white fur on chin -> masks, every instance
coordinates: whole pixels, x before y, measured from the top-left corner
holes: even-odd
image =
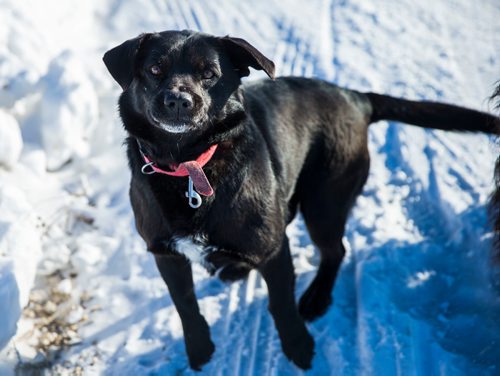
[[[173,133],[179,134],[180,133],[185,133],[191,130],[191,128],[188,124],[172,125],[163,123],[159,123],[160,127],[164,130],[168,132]]]

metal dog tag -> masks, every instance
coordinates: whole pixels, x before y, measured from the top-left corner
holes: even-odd
[[[189,175],[188,180],[188,191],[184,193],[188,199],[189,206],[194,209],[196,209],[200,207],[202,203],[202,199],[200,195],[195,191],[191,177]]]

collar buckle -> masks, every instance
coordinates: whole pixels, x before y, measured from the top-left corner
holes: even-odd
[[[141,169],[141,173],[146,175],[150,175],[156,173],[156,172],[153,167],[154,163],[155,162],[149,162],[145,164],[144,164]]]

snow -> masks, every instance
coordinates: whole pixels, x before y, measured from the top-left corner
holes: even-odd
[[[88,156],[88,140],[97,121],[98,111],[97,96],[93,86],[85,73],[81,62],[69,51],[65,51],[50,62],[47,74],[41,79],[42,95],[40,106],[40,118],[37,122],[40,128],[42,144],[47,156],[47,170],[54,170],[59,168],[65,163],[69,162],[73,156],[84,157]]]
[[[0,164],[7,168],[12,168],[17,162],[20,156],[23,144],[18,122],[14,116],[4,111],[0,110]]]
[[[21,310],[19,298],[19,290],[14,272],[14,267],[11,260],[4,260],[0,259],[0,299],[3,308],[2,313],[2,319],[0,323],[0,347],[3,348],[15,334],[17,329],[16,325],[21,314]]]
[[[115,110],[120,89],[107,72],[100,57],[108,49],[144,31],[189,28],[219,35],[232,35],[247,39],[276,63],[278,75],[311,75],[362,91],[376,91],[409,98],[439,100],[488,111],[488,98],[498,77],[500,34],[500,4],[496,0],[410,1],[316,0],[302,3],[290,0],[245,2],[167,1],[6,1],[0,3],[0,263],[0,361],[0,374],[12,375],[17,364],[36,364],[40,357],[32,343],[34,320],[19,311],[28,304],[30,291],[55,291],[73,300],[65,321],[77,325],[81,341],[63,350],[53,362],[51,372],[62,375],[82,366],[86,374],[124,375],[189,373],[180,321],[152,257],[135,230],[128,197],[129,174],[122,144],[125,135]],[[316,341],[316,355],[310,375],[394,374],[498,375],[500,354],[500,273],[489,264],[491,236],[485,205],[492,186],[493,162],[498,151],[489,136],[456,134],[424,130],[391,122],[382,122],[370,127],[371,173],[348,223],[345,241],[348,252],[333,293],[334,303],[325,316],[308,326]],[[200,265],[194,265],[194,276],[201,309],[208,321],[217,350],[203,372],[218,375],[253,375],[302,374],[283,356],[272,319],[267,311],[267,291],[259,275],[253,271],[246,281],[227,285],[211,277]],[[319,259],[299,216],[288,229],[296,268],[298,297],[312,279]],[[263,78],[266,74],[253,71],[249,79]],[[48,287],[45,282],[56,275],[58,280]]]
[[[2,179],[0,190],[0,307],[2,307],[2,319],[0,323],[0,348],[3,348],[8,341],[16,332],[16,325],[21,313],[21,308],[28,303],[29,293],[35,278],[37,263],[42,255],[40,234],[37,221],[32,208],[28,202],[24,193],[7,181]]]

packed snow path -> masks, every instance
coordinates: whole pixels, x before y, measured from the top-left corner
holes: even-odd
[[[129,2],[121,0],[65,3],[54,1],[6,1],[0,4],[0,108],[20,124],[24,145],[20,160],[0,150],[0,182],[0,242],[2,295],[11,303],[19,293],[25,301],[33,279],[15,268],[18,247],[33,253],[31,261],[42,275],[70,266],[78,275],[71,280],[74,291],[89,293],[92,307],[88,323],[80,328],[82,343],[64,352],[55,367],[60,372],[82,366],[86,374],[125,375],[194,374],[187,365],[179,319],[152,259],[135,231],[128,199],[128,172],[122,142],[124,136],[115,107],[120,90],[106,71],[100,57],[106,50],[142,32],[189,28],[213,34],[243,37],[276,62],[278,75],[315,76],[356,90],[381,92],[416,99],[439,100],[488,111],[488,97],[500,75],[500,2],[493,0],[477,2],[466,0],[393,0],[255,1],[251,2],[186,0]],[[308,326],[316,341],[316,355],[310,375],[467,375],[500,373],[500,290],[488,268],[490,239],[485,205],[492,186],[493,161],[496,151],[491,139],[483,135],[464,135],[425,130],[383,121],[370,127],[371,174],[349,221],[345,241],[349,251],[334,289],[334,304],[324,317]],[[211,375],[291,375],[303,373],[285,359],[267,305],[267,293],[261,277],[254,273],[245,281],[227,285],[209,277],[200,266],[194,268],[197,292],[202,310],[209,323],[217,352],[202,371]],[[313,278],[318,259],[300,217],[289,228],[297,275],[297,297]],[[25,338],[16,338],[0,354],[0,374],[13,372],[16,360],[14,345],[28,362],[30,352],[23,353]],[[2,132],[12,139],[13,150],[20,141],[0,124]],[[13,224],[23,218],[30,221],[23,230]],[[19,308],[7,311],[15,323]],[[37,226],[37,217],[48,227],[42,231]],[[250,79],[263,78],[263,74],[253,71]],[[23,318],[20,329],[30,324]],[[20,261],[28,265],[25,253]]]

